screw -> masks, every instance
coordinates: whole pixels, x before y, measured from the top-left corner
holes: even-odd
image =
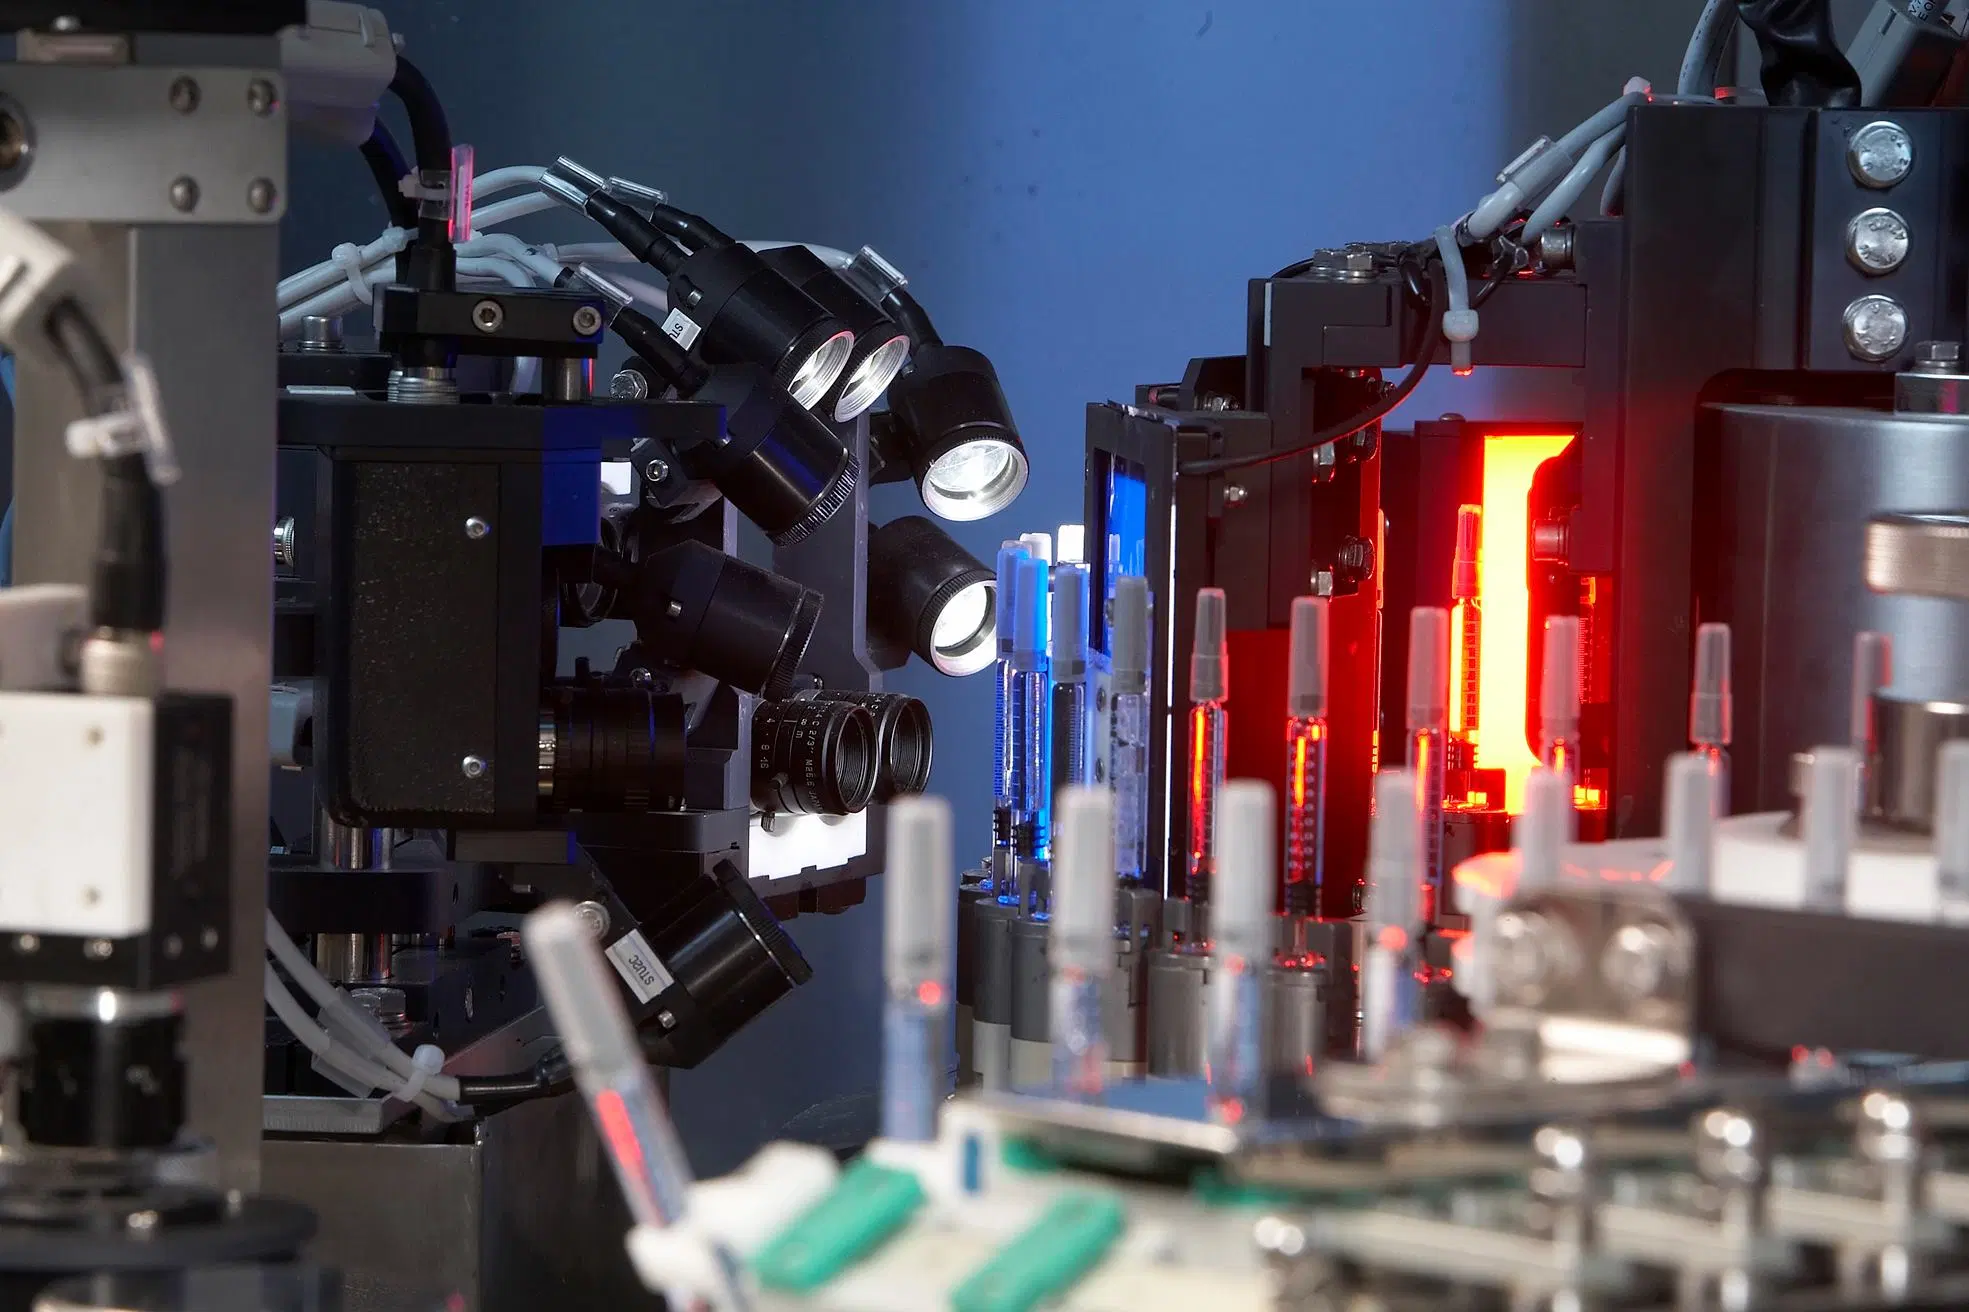
[[[282,517],[276,524],[273,531],[273,555],[276,566],[290,569],[295,566],[297,557],[297,530],[295,520],[291,517]]]
[[[1093,769],[1094,780],[1098,783],[1104,783],[1106,779],[1106,770],[1105,761],[1096,758]]]
[[[662,1027],[667,1030],[675,1027],[677,1023],[675,1016],[669,1010],[659,1012],[657,1018]]]
[[[592,900],[579,902],[574,908],[574,913],[595,940],[600,941],[607,933],[610,927],[610,915],[607,906]]]
[[[476,755],[468,755],[461,761],[461,770],[464,777],[473,780],[481,779],[487,772],[488,765],[484,758]]]
[[[613,375],[610,385],[610,395],[617,399],[639,400],[646,399],[649,393],[648,381],[640,372],[624,368]]]
[[[101,728],[93,726],[86,731],[85,738],[87,743],[92,746],[101,745],[104,735]]]
[[[665,460],[654,458],[646,463],[644,470],[644,476],[647,482],[658,483],[667,479],[670,473],[670,468]]]
[[[202,948],[207,951],[214,951],[219,947],[220,937],[216,928],[208,926],[202,930],[200,939]]]
[[[1235,505],[1242,504],[1248,497],[1247,489],[1243,485],[1237,484],[1229,484],[1224,491],[1224,500],[1227,505]]]
[[[270,213],[275,206],[278,194],[275,186],[271,180],[264,178],[258,178],[249,184],[247,195],[249,208],[254,212],[260,214]]]
[[[1873,362],[1887,361],[1900,352],[1907,339],[1908,317],[1905,308],[1893,298],[1880,295],[1866,295],[1855,299],[1845,309],[1842,316],[1846,344],[1850,354],[1862,360]]]
[[[573,311],[571,326],[576,334],[585,336],[599,332],[602,326],[602,315],[596,308],[590,305],[581,305]]]
[[[1335,590],[1335,579],[1332,571],[1323,569],[1315,572],[1312,578],[1312,586],[1314,594],[1321,597],[1331,597]]]
[[[484,539],[491,533],[491,527],[488,521],[478,516],[470,516],[465,523],[465,533],[468,538],[475,541]]]
[[[172,108],[182,114],[189,114],[196,110],[200,102],[200,90],[197,82],[188,77],[181,77],[173,81],[169,89],[169,102]]]
[[[769,811],[762,814],[760,822],[762,831],[768,834],[776,834],[783,825],[778,812]]]
[[[1372,575],[1375,567],[1375,555],[1372,543],[1362,538],[1350,538],[1342,544],[1335,560],[1338,566],[1359,578],[1364,579]]]
[[[145,1233],[155,1230],[161,1221],[158,1211],[146,1209],[131,1213],[126,1219],[126,1226],[131,1232]]]
[[[1883,120],[1867,124],[1854,132],[1849,142],[1847,161],[1853,176],[1863,186],[1876,189],[1890,188],[1905,178],[1912,168],[1914,151],[1911,138],[1904,128],[1892,122]]]
[[[167,958],[176,959],[182,955],[183,949],[183,942],[181,937],[175,934],[167,936],[164,945],[164,951]]]
[[[92,960],[102,961],[107,959],[113,954],[114,946],[110,940],[102,938],[96,938],[88,941],[85,947],[85,955]]]
[[[674,619],[679,618],[684,610],[681,603],[673,599],[667,602],[665,609],[668,617]]]
[[[693,288],[687,295],[685,301],[687,307],[694,308],[702,301],[703,295],[701,291]]]
[[[1953,341],[1924,341],[1916,344],[1915,369],[1920,372],[1943,373],[1954,373],[1962,360],[1962,343]]]
[[[187,176],[181,176],[170,184],[168,192],[169,203],[176,209],[182,212],[189,212],[196,208],[199,197],[199,189],[196,181]]]
[[[468,986],[463,993],[463,1009],[465,1017],[468,1021],[474,1017],[475,1001],[473,990]]]
[[[257,116],[263,117],[272,113],[277,104],[277,97],[273,84],[264,79],[254,79],[249,84],[247,91],[247,104],[250,112]]]
[[[652,673],[647,668],[637,667],[631,673],[632,685],[641,688],[652,687],[654,682]]]
[[[471,310],[471,319],[475,327],[482,332],[490,334],[495,333],[502,327],[505,316],[503,308],[497,300],[485,299],[476,303]]]
[[[0,170],[13,170],[24,162],[30,149],[26,128],[16,117],[8,113],[0,113]]]
[[[37,935],[30,933],[18,935],[15,942],[16,951],[25,955],[31,955],[37,952],[39,947],[39,940]]]

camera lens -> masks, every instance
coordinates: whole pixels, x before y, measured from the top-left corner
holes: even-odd
[[[785,813],[843,815],[859,812],[869,804],[877,784],[876,725],[867,709],[850,703],[807,698],[758,704],[752,715],[752,802],[758,809]]]
[[[683,699],[672,695],[656,696],[641,688],[597,684],[558,684],[545,691],[539,724],[538,791],[543,810],[632,813],[664,806],[684,792],[686,720]]]
[[[845,691],[822,691],[802,695],[817,700],[856,705],[866,709],[874,720],[875,734],[876,776],[873,801],[884,804],[904,795],[920,793],[927,787],[931,771],[933,748],[933,727],[927,707],[918,699],[904,694]]]

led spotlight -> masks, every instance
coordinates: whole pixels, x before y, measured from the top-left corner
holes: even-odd
[[[976,520],[997,512],[1015,500],[1025,486],[1030,467],[994,369],[987,357],[974,350],[937,343],[919,345],[908,370],[889,387],[890,412],[926,508],[941,518],[958,521]]]
[[[981,671],[995,660],[995,575],[928,518],[908,515],[874,529],[869,533],[867,590],[870,624],[877,636],[899,650],[912,651],[944,675],[963,676]]]
[[[854,331],[855,343],[839,381],[829,392],[821,408],[840,424],[861,415],[882,396],[909,360],[910,338],[895,322],[856,291],[851,284],[804,245],[790,245],[761,251],[761,259]]]
[[[815,408],[846,370],[857,339],[850,327],[768,265],[759,255],[740,243],[697,250],[682,261],[669,279],[670,305],[703,326],[705,355],[713,361],[750,361],[766,366],[775,381],[804,408]]]

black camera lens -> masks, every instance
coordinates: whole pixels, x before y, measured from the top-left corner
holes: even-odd
[[[752,803],[761,810],[799,814],[848,815],[864,810],[874,795],[877,773],[876,728],[868,709],[850,703],[805,698],[781,702],[763,702],[754,709],[752,721]]]
[[[873,801],[885,804],[905,795],[921,793],[927,786],[931,772],[933,749],[933,726],[927,707],[920,700],[904,694],[825,690],[801,696],[859,706],[869,711],[875,726],[876,777]]]
[[[538,792],[542,808],[558,812],[638,813],[668,806],[685,791],[686,712],[682,698],[633,687],[598,683],[554,685],[544,692],[538,734]]]

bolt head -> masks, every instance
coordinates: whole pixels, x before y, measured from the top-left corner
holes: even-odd
[[[610,385],[610,395],[617,399],[639,400],[646,399],[649,394],[648,381],[640,372],[624,368],[613,375]]]
[[[218,948],[220,941],[219,932],[214,928],[208,926],[201,931],[201,946],[207,951],[212,951]]]
[[[503,307],[499,302],[491,299],[485,299],[476,303],[471,310],[471,319],[475,328],[484,333],[496,333],[503,325],[505,314]]]
[[[25,933],[17,936],[15,943],[16,951],[24,955],[31,955],[37,952],[40,946],[38,936],[31,933]]]
[[[189,177],[181,176],[169,184],[168,199],[173,208],[183,212],[190,212],[196,208],[199,197],[199,189],[196,181]]]
[[[659,458],[654,458],[647,462],[643,471],[646,481],[653,483],[660,483],[669,477],[670,469],[666,461]]]
[[[114,953],[114,945],[110,940],[102,938],[90,939],[85,946],[85,955],[90,959],[99,961],[108,959]]]
[[[610,926],[610,916],[607,907],[598,902],[588,900],[576,904],[574,911],[576,918],[580,921],[591,937],[598,941],[606,935]]]
[[[1853,300],[1843,312],[1844,335],[1849,352],[1858,359],[1873,362],[1885,361],[1898,354],[1906,342],[1909,329],[1908,313],[1898,301],[1883,295],[1866,295]]]
[[[250,112],[257,116],[263,117],[272,113],[279,102],[273,84],[265,79],[254,79],[249,85],[247,91],[247,104]]]
[[[1882,207],[1874,207],[1861,212],[1849,222],[1847,232],[1847,257],[1857,270],[1869,276],[1884,275],[1900,267],[1908,255],[1911,237],[1908,223],[1896,211]]]
[[[599,332],[602,326],[602,316],[595,307],[588,305],[577,307],[572,316],[571,326],[576,333],[585,336]]]
[[[263,214],[270,213],[274,208],[278,195],[276,187],[270,179],[260,178],[253,181],[249,186],[247,196],[249,207],[256,213]]]
[[[465,778],[473,780],[479,779],[485,776],[488,770],[488,764],[484,758],[476,755],[467,755],[461,762],[461,772]]]
[[[666,1010],[658,1013],[657,1019],[665,1030],[674,1029],[678,1021],[672,1012]]]
[[[1850,171],[1861,185],[1875,189],[1891,188],[1908,176],[1914,161],[1913,141],[1906,130],[1896,123],[1882,120],[1867,124],[1856,131],[1849,140],[1847,159]]]
[[[468,538],[475,541],[484,539],[491,533],[491,527],[488,521],[478,516],[471,516],[465,523],[465,533]]]
[[[196,110],[200,101],[200,91],[197,82],[188,77],[180,77],[171,84],[168,94],[171,107],[181,114],[189,114]]]
[[[1224,500],[1227,505],[1235,505],[1243,503],[1248,497],[1248,490],[1242,484],[1231,484],[1224,489]]]
[[[126,1219],[126,1227],[132,1232],[147,1233],[155,1230],[161,1222],[160,1214],[154,1210],[145,1209],[131,1213]]]

